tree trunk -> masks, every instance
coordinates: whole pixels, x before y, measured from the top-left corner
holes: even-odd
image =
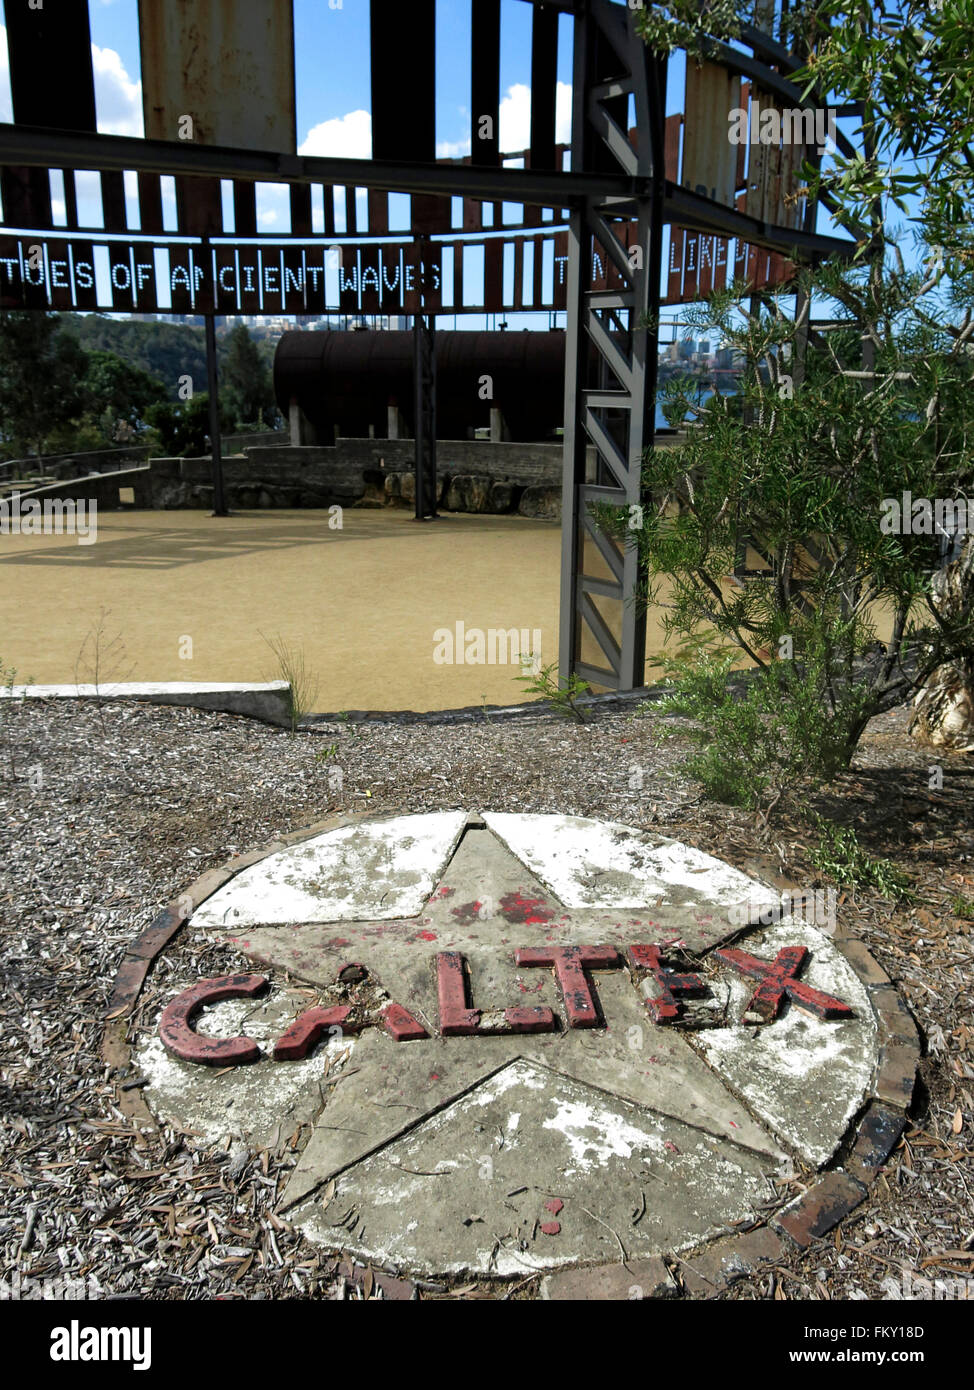
[[[939,666],[917,696],[909,732],[922,745],[958,752],[974,752],[974,648],[964,658]],[[937,574],[933,582],[933,601],[944,616],[956,620],[974,614],[974,534],[964,539],[960,556]]]

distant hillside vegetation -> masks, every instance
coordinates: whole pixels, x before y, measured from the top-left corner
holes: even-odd
[[[133,366],[139,367],[161,383],[169,399],[176,402],[179,378],[187,373],[192,377],[195,391],[205,391],[207,387],[204,328],[188,324],[117,319],[95,314],[83,315],[67,313],[59,316],[63,329],[76,338],[85,350],[105,350],[115,353]],[[262,359],[269,368],[273,363],[274,344],[259,340],[257,346]],[[225,350],[225,330],[221,328],[218,343],[218,355],[222,367]]]

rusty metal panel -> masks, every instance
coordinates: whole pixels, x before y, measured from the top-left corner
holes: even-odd
[[[140,230],[145,234],[160,234],[164,231],[160,176],[156,174],[138,172],[138,190],[140,214]]]
[[[178,224],[180,232],[185,234],[206,235],[220,234],[223,230],[222,201],[219,179],[179,175],[175,179]]]
[[[711,244],[712,263],[711,268],[711,288],[714,292],[726,288],[729,253],[729,240],[724,237],[714,236],[707,239]]]
[[[107,247],[113,312],[133,312],[137,306],[137,298],[135,288],[134,248],[118,243],[109,243]]]
[[[100,177],[104,231],[123,233],[128,230],[124,181],[124,174],[120,171],[102,171]]]
[[[531,167],[538,169],[554,169],[558,167],[556,160],[556,103],[559,10],[535,5],[532,9],[530,136]]]
[[[699,298],[700,292],[699,280],[700,234],[695,231],[687,230],[684,241],[683,264],[683,282],[681,298],[682,302],[691,302]]]
[[[499,132],[500,66],[500,35],[501,25],[500,0],[472,0],[471,136],[472,162],[477,165],[498,167],[500,163]],[[485,116],[489,122],[482,123]]]
[[[47,169],[30,166],[6,166],[0,172],[4,221],[9,226],[48,228],[52,226],[50,183]]]
[[[796,195],[802,183],[801,176],[801,167],[808,152],[808,147],[796,144],[782,144],[781,154],[776,222],[779,225],[798,230],[803,224],[804,214],[804,199]]]
[[[360,247],[358,256],[360,284],[359,307],[362,313],[377,314],[381,311],[380,248],[374,244]]]
[[[746,166],[748,145],[742,141],[736,148],[735,194],[746,186]],[[749,82],[742,83],[740,107],[745,111],[749,111],[751,86]]]
[[[46,247],[45,266],[45,278],[51,308],[61,310],[74,308],[71,288],[70,264],[67,252],[67,243],[62,241],[48,243]]]
[[[322,185],[323,199],[324,231],[325,237],[333,237],[335,233],[334,204],[334,185]]]
[[[368,233],[372,236],[388,232],[388,192],[382,190],[368,189]]]
[[[370,0],[370,36],[372,135],[373,158],[386,160],[435,160],[435,138],[435,0]]]
[[[690,60],[687,65],[682,185],[726,206],[733,206],[738,149],[729,140],[730,112],[741,105],[741,79],[719,64],[706,62],[698,66]]]
[[[10,85],[14,121],[21,124],[65,130],[96,132],[96,115],[88,8],[87,0],[64,0],[45,6],[34,0],[5,0],[4,11],[10,72]]]
[[[772,108],[774,103],[767,94],[753,88],[750,112],[750,133],[753,141],[749,145],[749,152],[744,209],[748,215],[762,221],[771,220],[769,186],[772,175],[772,147],[753,139],[760,131],[760,112]]]
[[[291,4],[278,0],[139,0],[140,45],[146,139],[187,139],[180,129],[180,118],[191,115],[193,142],[288,153],[296,150],[293,13]]]
[[[237,236],[254,236],[257,230],[256,185],[250,181],[234,180],[233,187],[234,229]]]
[[[179,314],[190,314],[195,312],[195,297],[193,289],[194,271],[194,264],[190,247],[186,245],[174,245],[169,248],[169,271],[172,312]]]
[[[503,243],[499,240],[486,242],[485,251],[485,304],[498,307],[502,305],[503,287]]]
[[[515,311],[525,308],[523,289],[524,260],[523,253],[523,240],[519,240],[514,243],[513,286],[512,307]]]
[[[772,252],[769,257],[766,285],[770,288],[776,288],[788,284],[796,276],[796,268],[793,262],[777,252]]]
[[[455,309],[460,310],[464,307],[463,243],[455,243],[452,249],[454,263],[453,268],[453,305]],[[444,254],[448,254],[448,250],[444,249]]]
[[[73,286],[73,297],[78,310],[95,310],[98,306],[94,271],[93,248],[91,244],[86,242],[73,242],[66,247],[69,264],[69,277]]]
[[[281,252],[283,295],[283,309],[286,314],[304,314],[307,308],[307,276],[304,260],[304,253],[301,248],[285,246]]]
[[[567,306],[569,246],[569,235],[567,231],[562,231],[555,234],[554,239],[554,308],[564,310]]]
[[[307,184],[291,184],[289,193],[290,201],[291,231],[294,236],[310,236],[312,232],[312,207],[311,186]]]

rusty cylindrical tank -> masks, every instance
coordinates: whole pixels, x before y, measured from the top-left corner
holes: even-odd
[[[344,437],[368,437],[371,425],[377,437],[386,437],[389,405],[397,405],[411,434],[413,425],[413,334],[408,331],[295,331],[282,334],[274,360],[274,382],[278,405],[286,417],[293,398],[314,427],[321,442],[326,442],[336,429]],[[564,332],[475,332],[455,331],[436,334],[437,432],[440,439],[468,439],[476,428],[489,426],[491,406],[500,407],[512,440],[537,440],[549,438],[563,422],[565,341]]]

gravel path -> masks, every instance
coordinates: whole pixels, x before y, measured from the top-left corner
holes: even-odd
[[[398,1297],[405,1291],[393,1280],[348,1281],[349,1270],[294,1235],[272,1210],[300,1140],[295,1133],[276,1150],[206,1149],[191,1135],[138,1127],[119,1087],[138,1077],[115,1075],[100,1057],[106,1001],[124,947],[170,899],[208,868],[338,811],[473,808],[568,813],[617,819],[685,840],[755,873],[780,871],[804,886],[826,883],[808,861],[808,827],[782,813],[765,829],[753,815],[705,802],[680,773],[681,739],[661,736],[661,720],[605,708],[583,725],[546,715],[454,725],[338,724],[295,737],[239,718],[178,709],[33,701],[1,711],[0,738],[0,955],[5,988],[0,1019],[0,1262],[3,1277],[34,1297],[54,1278],[100,1297]],[[970,1024],[973,926],[954,899],[974,897],[970,759],[944,759],[944,790],[928,791],[930,755],[912,747],[900,712],[874,723],[853,770],[815,804],[856,826],[872,854],[889,854],[916,876],[918,903],[906,908],[862,894],[839,909],[902,989],[928,1039],[914,1128],[860,1213],[808,1260],[734,1287],[729,1297],[884,1297],[904,1279],[974,1275],[974,1198],[968,1173],[974,1121],[974,1032]],[[130,1032],[151,1024],[170,975],[234,968],[234,958],[183,935],[158,963]]]

